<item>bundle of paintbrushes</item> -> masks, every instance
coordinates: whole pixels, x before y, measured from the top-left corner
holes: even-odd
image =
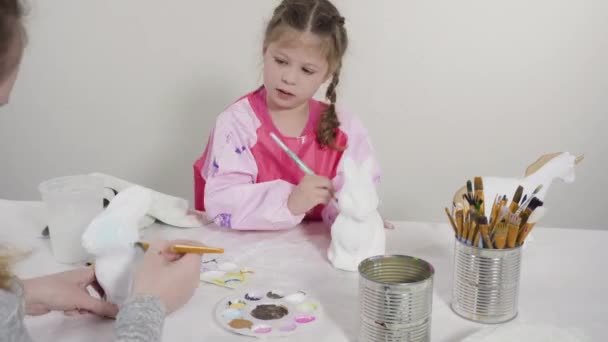
[[[541,190],[542,186],[535,188],[533,192],[528,195],[524,195],[524,188],[520,185],[515,192],[510,202],[506,195],[497,195],[492,204],[491,210],[487,213],[483,187],[483,181],[481,177],[475,177],[473,182],[467,180],[467,193],[463,194],[464,201],[453,205],[452,211],[445,207],[445,211],[453,228],[456,238],[464,243],[481,248],[496,249],[512,248],[520,246],[524,243],[526,238],[535,225],[545,213],[544,203],[535,196]]]

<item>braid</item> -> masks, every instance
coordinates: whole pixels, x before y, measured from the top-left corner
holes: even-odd
[[[332,80],[327,89],[326,96],[330,103],[328,107],[322,116],[319,122],[317,132],[317,139],[320,145],[338,149],[335,145],[335,141],[337,133],[336,131],[339,127],[340,123],[338,119],[335,105],[336,101],[336,88],[339,83],[339,69],[333,75]]]

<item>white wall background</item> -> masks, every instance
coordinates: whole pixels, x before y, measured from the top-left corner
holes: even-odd
[[[608,109],[608,2],[601,0],[522,0],[500,1],[468,0],[377,0],[371,1],[335,0],[345,16],[352,43],[342,78],[339,101],[360,116],[369,128],[385,172],[381,193],[384,203],[381,211],[390,218],[425,221],[446,221],[441,207],[450,204],[453,192],[473,175],[522,175],[526,166],[545,152],[568,151],[586,154],[586,160],[577,168],[577,181],[572,185],[555,184],[548,195],[545,226],[607,229],[603,196],[608,191],[605,169],[608,164],[608,124],[605,116]],[[144,0],[119,1],[29,0],[30,14],[28,20],[30,40],[11,104],[0,114],[0,198],[38,199],[37,183],[54,176],[95,171],[104,172],[177,195],[192,199],[192,163],[201,153],[216,115],[227,105],[259,84],[261,72],[261,42],[264,25],[277,1],[261,0],[184,0],[178,1]]]

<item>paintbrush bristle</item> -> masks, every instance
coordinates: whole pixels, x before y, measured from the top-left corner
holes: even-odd
[[[469,180],[468,179],[466,184],[467,188],[467,192],[473,192],[472,182]]]
[[[520,222],[521,224],[521,219],[517,214],[510,213],[507,217],[507,221],[511,224],[519,226]]]
[[[479,225],[486,225],[488,224],[488,220],[486,216],[480,216],[476,218],[476,223]]]
[[[543,185],[541,184],[534,189],[536,190],[534,190],[532,195],[534,195],[538,194],[543,187]]]
[[[528,206],[529,209],[533,211],[539,207],[543,206],[544,203],[542,201],[535,197],[533,197],[530,202]]]
[[[501,221],[496,225],[495,230],[496,233],[506,233],[508,229],[507,227],[507,223],[505,221]]]
[[[523,187],[520,185],[519,185],[513,197],[513,202],[515,203],[519,203],[521,199],[523,192]]]
[[[474,177],[474,187],[476,191],[483,190],[483,184],[482,177]]]

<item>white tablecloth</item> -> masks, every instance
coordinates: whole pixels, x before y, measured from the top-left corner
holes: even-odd
[[[251,280],[252,287],[294,287],[308,291],[321,301],[324,313],[316,331],[290,337],[288,341],[356,341],[358,325],[358,274],[334,270],[326,259],[326,249],[329,244],[328,230],[321,225],[312,224],[281,232],[241,232],[225,230],[214,226],[189,230],[158,226],[144,230],[147,240],[156,237],[197,239],[213,246],[225,247],[227,255],[234,256],[237,262],[255,269],[256,274]],[[537,228],[534,233],[535,239],[524,251],[521,276],[519,314],[514,322],[549,325],[584,333],[593,341],[608,341],[608,335],[608,276],[606,264],[608,257],[608,231]],[[487,326],[471,322],[458,317],[450,309],[453,244],[451,229],[447,224],[396,222],[397,230],[387,232],[387,253],[413,255],[430,262],[435,268],[432,326],[432,341],[457,341]],[[13,202],[0,200],[0,242],[33,249],[31,256],[15,265],[15,273],[21,277],[37,276],[72,268],[55,262],[50,251],[49,241],[40,238],[39,233],[46,224],[41,204],[36,202]],[[239,341],[245,338],[225,332],[212,318],[212,310],[219,300],[231,294],[231,290],[201,283],[195,295],[187,305],[167,318],[164,327],[164,341]],[[26,318],[27,325],[35,341],[83,341],[92,342],[112,340],[113,321],[90,316],[66,317],[58,312],[44,316]]]

